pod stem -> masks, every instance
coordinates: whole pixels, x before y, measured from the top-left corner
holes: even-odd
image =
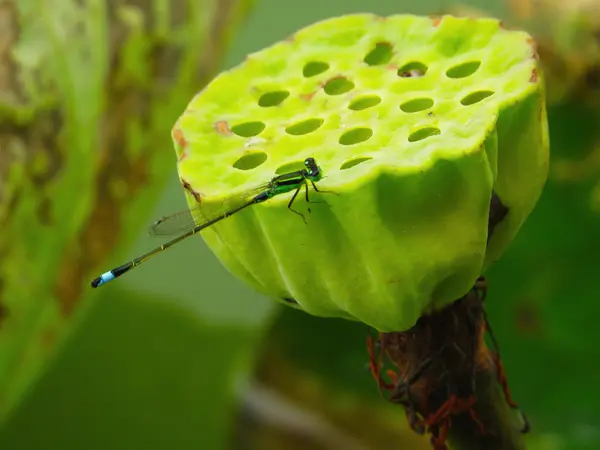
[[[519,450],[524,449],[523,433],[529,429],[526,417],[515,412],[517,406],[511,398],[499,355],[487,347],[484,337],[489,328],[477,286],[464,297],[442,310],[420,318],[416,325],[405,332],[389,333],[380,333],[377,344],[370,338],[371,368],[382,389],[388,391],[390,401],[404,406],[409,424],[413,430],[421,434],[430,433],[433,448],[437,450],[448,449],[448,445],[454,450]],[[381,368],[385,359],[395,368],[382,373]],[[375,344],[380,348],[379,356],[374,353]]]
[[[527,420],[523,413],[516,413],[517,406],[510,395],[497,344],[484,309],[487,284],[484,277],[479,277],[472,289],[464,296],[443,309],[422,316],[413,327],[403,332],[379,333],[378,338],[368,337],[371,370],[381,389],[387,391],[389,400],[404,407],[410,427],[419,434],[429,433],[434,450],[446,450],[448,446],[454,450],[521,450],[525,448],[523,434],[530,429]],[[508,211],[494,194],[490,206],[489,236]],[[487,332],[495,349],[490,350],[484,341]],[[384,371],[383,367],[387,361],[392,368]]]

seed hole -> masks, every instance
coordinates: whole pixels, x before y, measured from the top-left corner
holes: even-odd
[[[373,66],[387,64],[391,60],[393,53],[393,49],[391,44],[387,42],[382,42],[376,44],[375,48],[368,53],[365,57],[363,61],[370,66]]]
[[[421,77],[425,75],[428,69],[426,65],[420,62],[409,62],[398,69],[397,73],[399,77],[408,78],[412,78]]]
[[[349,169],[366,161],[368,161],[372,159],[371,157],[360,157],[358,158],[352,159],[343,163],[340,168],[340,170],[345,170]]]
[[[441,134],[440,128],[432,127],[427,127],[416,131],[411,134],[408,138],[408,142],[414,142],[422,140],[432,136]]]
[[[297,123],[289,126],[285,130],[287,134],[294,135],[302,135],[310,133],[318,129],[324,122],[324,120],[320,118],[312,118]]]
[[[401,110],[408,113],[412,113],[422,111],[428,109],[432,107],[434,103],[433,99],[429,98],[417,98],[408,101],[400,105]]]
[[[470,94],[465,97],[461,100],[461,104],[465,106],[471,105],[477,103],[494,94],[494,91],[478,91]]]
[[[348,107],[349,109],[357,111],[363,110],[371,107],[375,106],[381,102],[381,98],[376,95],[366,95],[352,100]]]
[[[353,89],[355,85],[353,82],[344,77],[337,77],[330,80],[325,84],[324,89],[325,93],[329,95],[339,95],[347,92]]]
[[[372,137],[373,133],[372,129],[364,127],[355,128],[346,132],[340,136],[339,143],[343,145],[351,145],[359,143],[366,141]]]
[[[473,74],[477,71],[481,64],[481,61],[472,61],[464,63],[455,66],[451,68],[446,71],[446,75],[450,78],[463,78]]]
[[[266,127],[265,123],[258,121],[248,122],[243,123],[233,126],[230,130],[235,134],[242,137],[250,137],[255,136],[261,133]]]
[[[267,159],[267,154],[263,152],[253,152],[244,155],[237,160],[233,165],[233,167],[239,170],[250,170],[255,168],[259,166],[264,163]]]
[[[284,164],[278,167],[275,172],[278,175],[289,173],[302,170],[305,168],[304,163],[303,161],[295,161],[293,162]]]
[[[273,91],[262,94],[258,101],[259,106],[264,107],[271,107],[280,105],[290,94],[288,91]]]
[[[303,73],[304,77],[312,77],[322,73],[329,69],[329,64],[324,62],[316,61],[306,63],[303,69]]]

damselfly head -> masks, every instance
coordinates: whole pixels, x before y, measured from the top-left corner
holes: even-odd
[[[308,157],[307,159],[306,157],[304,164],[306,168],[307,176],[309,178],[315,181],[316,181],[320,180],[321,176],[322,176],[320,166],[319,168],[314,158],[310,157]]]

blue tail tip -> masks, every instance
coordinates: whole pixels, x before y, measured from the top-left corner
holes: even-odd
[[[115,276],[112,271],[110,271],[105,273],[93,280],[90,284],[92,288],[96,288],[101,285],[106,283],[114,279],[116,277]]]

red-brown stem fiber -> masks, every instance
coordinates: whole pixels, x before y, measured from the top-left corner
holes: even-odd
[[[380,333],[376,343],[370,337],[371,369],[383,389],[388,392],[390,401],[403,405],[412,428],[417,432],[430,434],[433,448],[439,450],[450,447],[457,450],[487,449],[492,450],[516,450],[524,448],[522,434],[525,424],[510,396],[499,357],[488,348],[484,339],[488,327],[481,294],[485,292],[485,280],[480,278],[477,285],[465,296],[444,309],[421,317],[413,327],[405,332],[389,333]],[[383,364],[386,360],[391,368],[384,373]]]

